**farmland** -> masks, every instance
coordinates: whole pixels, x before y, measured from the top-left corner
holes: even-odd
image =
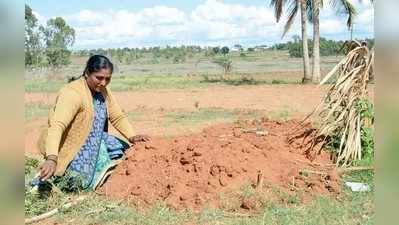
[[[182,150],[176,147],[178,154],[186,148],[190,141],[197,140],[199,149],[204,149],[203,142],[216,143],[215,146],[224,145],[214,138],[212,134],[220,136],[233,143],[243,139],[252,143],[260,141],[259,137],[250,134],[228,137],[230,125],[239,123],[242,129],[254,128],[254,123],[264,131],[271,131],[283,137],[292,128],[289,124],[301,119],[315,108],[325,93],[327,87],[310,84],[301,85],[302,74],[302,59],[290,58],[286,51],[264,51],[247,53],[245,57],[236,52],[231,53],[232,69],[228,74],[224,74],[223,69],[208,58],[201,55],[195,55],[180,63],[174,63],[167,59],[154,60],[151,55],[147,55],[129,64],[118,64],[110,87],[137,133],[150,135],[154,140],[152,147],[168,146],[172,140],[185,140]],[[255,188],[256,178],[256,165],[248,165],[248,172],[232,172],[231,187],[225,188],[224,181],[219,180],[221,188],[212,189],[212,197],[205,195],[200,207],[183,207],[179,194],[184,197],[178,190],[172,193],[177,198],[162,200],[155,198],[148,204],[140,205],[139,201],[147,198],[136,198],[132,195],[117,197],[104,193],[80,193],[89,196],[82,204],[64,211],[49,219],[42,221],[36,224],[240,224],[374,224],[374,189],[372,172],[355,172],[343,175],[337,180],[339,188],[331,193],[322,191],[313,191],[305,185],[293,184],[294,188],[290,187],[291,181],[264,175],[264,182],[261,188]],[[34,173],[39,158],[39,149],[42,144],[40,137],[47,124],[47,111],[55,101],[56,93],[66,82],[69,77],[80,75],[87,57],[73,56],[71,65],[58,71],[44,70],[27,70],[25,76],[25,153],[29,157],[27,166],[25,179],[29,179]],[[265,163],[276,163],[276,168],[258,165],[264,171],[273,171],[286,176],[291,172],[277,169],[280,165],[288,165],[299,170],[304,168],[321,169],[309,167],[312,163],[303,154],[303,149],[286,146],[285,139],[266,136],[261,139],[267,143],[259,150],[246,147],[250,151],[264,151],[268,159]],[[47,202],[41,202],[28,194],[25,200],[25,212],[28,217],[47,211],[58,206],[69,197],[77,197],[73,195],[56,194]],[[173,147],[162,149],[166,154],[150,150],[146,153],[146,146],[137,146],[138,155],[134,154],[135,149],[131,149],[130,156],[132,160],[147,159],[154,157],[165,157]],[[367,183],[372,187],[370,192],[359,193],[353,192],[343,185],[344,181],[354,181]],[[322,57],[322,73],[326,74],[343,56]],[[215,164],[227,167],[237,161],[224,160],[222,155],[215,154]],[[287,163],[288,159],[282,156],[279,147],[272,144],[281,142],[281,150],[292,153],[288,158],[298,159],[299,163]],[[216,206],[206,204],[206,197],[210,199],[218,198]],[[255,207],[242,205],[242,199],[254,202]],[[331,163],[327,156],[315,161],[324,164]],[[169,171],[169,177],[178,183],[183,181]],[[146,168],[152,164],[142,164],[133,168]],[[370,96],[372,99],[374,86],[370,85]],[[124,163],[116,171],[126,173],[123,169]],[[202,162],[209,164],[214,159],[210,158]],[[109,182],[120,180],[116,175]],[[285,129],[275,128],[275,122]],[[210,135],[208,140],[200,139],[206,135]],[[188,169],[179,165],[176,170]],[[147,186],[153,181],[144,179]],[[326,173],[335,173],[329,168]],[[106,183],[104,187],[110,187],[111,183]],[[206,150],[201,154],[211,154]],[[317,179],[321,176],[317,176],[308,179]],[[258,159],[248,157],[249,161]],[[111,133],[118,134],[112,128]]]

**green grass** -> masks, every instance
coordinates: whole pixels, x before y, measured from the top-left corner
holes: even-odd
[[[202,54],[196,54],[191,58],[187,58],[185,62],[179,63],[173,63],[171,59],[160,58],[154,61],[152,54],[148,54],[144,57],[130,64],[122,64],[116,61],[114,62],[116,68],[113,81],[111,82],[111,86],[114,91],[122,91],[148,89],[191,88],[205,87],[213,84],[236,85],[246,85],[250,84],[255,85],[268,84],[299,83],[302,76],[302,58],[290,58],[287,51],[273,51],[253,52],[247,52],[245,57],[240,57],[238,52],[231,52],[232,66],[231,76],[227,80],[218,82],[204,82],[203,75],[211,76],[209,75],[221,76],[224,70],[219,66],[212,62],[213,57],[207,57]],[[56,92],[67,82],[67,78],[73,76],[81,74],[87,57],[72,56],[71,60],[73,64],[61,69],[55,75],[50,71],[35,70],[30,71],[26,70],[25,89],[26,92]],[[330,70],[342,57],[329,56],[321,58],[321,68],[324,70]],[[245,74],[252,77],[243,78],[239,74]]]
[[[221,79],[221,75],[210,74],[205,74],[198,76],[164,75],[143,75],[139,76],[131,75],[115,76],[112,80],[109,86],[113,91],[129,91],[149,89],[151,90],[166,89],[184,89],[203,88],[215,85],[230,85],[234,86],[245,85],[257,85],[280,84],[298,84],[300,81],[294,75],[276,79],[269,76],[268,74],[264,75],[253,75],[253,76],[237,74],[233,74]],[[61,87],[68,83],[67,81],[61,80],[32,79],[25,81],[25,92],[55,92],[59,91]]]
[[[48,115],[48,112],[51,106],[43,103],[43,102],[37,102],[33,103],[29,103],[25,104],[25,121],[31,121],[38,118],[45,117]]]
[[[148,115],[144,112],[135,110],[133,111],[129,111],[127,114],[128,117],[130,121],[141,121],[147,119],[152,119],[147,117]]]
[[[170,209],[164,204],[160,203],[156,204],[151,208],[144,211],[140,211],[133,207],[129,206],[125,203],[105,199],[95,194],[89,194],[89,197],[78,206],[58,215],[55,219],[61,223],[72,222],[72,224],[80,224],[84,225],[93,224],[122,224],[153,225],[160,224],[177,225],[186,223],[191,220],[191,212],[181,212],[179,213]]]
[[[238,120],[253,119],[259,118],[263,116],[265,112],[260,110],[247,110],[233,109],[235,110],[213,107],[209,108],[200,108],[194,111],[183,111],[185,110],[168,112],[164,115],[163,122],[162,126],[167,127],[172,126],[176,127],[185,132],[189,132],[198,131],[198,128],[208,125],[225,122],[233,122]]]
[[[278,120],[287,121],[291,116],[291,111],[288,107],[284,107],[284,109],[277,111],[275,111],[269,112],[268,117],[273,120]]]
[[[25,91],[28,92],[55,92],[59,91],[61,87],[67,83],[65,79],[65,81],[61,80],[52,80],[40,79],[36,79],[34,80],[25,80]]]
[[[163,76],[153,75],[155,76],[126,76],[119,78],[113,79],[110,85],[111,90],[118,91],[126,91],[148,89],[175,89],[196,88],[200,88],[205,86],[201,84],[195,79],[184,76],[175,76],[171,75]]]
[[[288,79],[255,79],[254,77],[250,76],[225,76],[228,78],[224,78],[219,76],[213,76],[204,75],[203,78],[204,79],[199,82],[202,83],[217,83],[221,84],[237,86],[244,85],[252,85],[273,84],[298,84],[299,82],[300,81]]]
[[[217,123],[225,122],[229,122],[233,121],[236,117],[233,111],[220,108],[201,108],[195,111],[183,111],[185,110],[168,112],[163,116],[163,120],[159,126],[167,128],[173,127],[173,129],[178,131],[178,133],[186,133],[197,132],[202,126],[209,125]]]
[[[165,116],[166,123],[180,124],[187,125],[195,125],[203,123],[228,122],[233,122],[237,120],[258,119],[264,116],[270,115],[269,116],[274,119],[286,119],[290,116],[290,112],[286,109],[276,112],[272,112],[268,114],[262,110],[236,109],[229,109],[214,107],[208,108],[200,108],[194,111],[183,111],[185,110],[177,111],[167,112]]]
[[[39,165],[39,161],[36,159],[25,156],[25,175],[29,175],[32,174]]]
[[[175,123],[187,125],[195,125],[199,123],[207,122],[222,121],[231,121],[234,117],[235,116],[233,111],[220,108],[201,108],[196,111],[182,111],[170,112],[165,115],[166,122],[169,123]]]
[[[125,76],[117,77],[113,78],[110,84],[111,90],[116,91],[126,91],[146,89],[158,89],[179,88],[198,87],[199,82],[195,80],[188,78],[184,76],[158,76],[154,75],[152,76]],[[63,85],[67,84],[67,81],[57,80],[52,80],[39,79],[35,80],[27,80],[25,83],[25,92],[57,92]]]
[[[63,210],[48,220],[62,224],[137,224],[151,225],[160,224],[216,224],[231,225],[239,224],[250,225],[271,224],[298,225],[343,224],[347,225],[354,224],[374,224],[375,220],[374,191],[374,173],[365,171],[348,174],[343,177],[344,181],[353,181],[364,182],[372,186],[372,191],[360,193],[352,192],[347,188],[343,186],[343,192],[338,199],[320,196],[307,203],[302,202],[292,195],[273,189],[273,196],[282,197],[287,200],[283,202],[273,200],[259,194],[250,185],[244,185],[237,191],[236,196],[245,197],[257,196],[263,203],[260,211],[248,212],[243,211],[236,213],[238,205],[233,203],[222,209],[204,208],[200,213],[195,213],[188,210],[176,211],[169,208],[162,202],[158,202],[148,209],[140,209],[123,201],[110,200],[94,193],[80,193],[88,196],[83,202],[67,210]],[[63,204],[71,197],[76,197],[76,195],[68,194],[56,194],[46,201],[39,198],[29,192],[25,186],[25,214],[27,218],[50,210]],[[29,158],[25,158],[25,178],[26,182],[35,172],[39,161]],[[227,193],[224,201],[231,201]]]

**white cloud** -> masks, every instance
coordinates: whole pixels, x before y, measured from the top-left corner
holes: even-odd
[[[189,22],[192,27],[199,27],[202,32],[204,32],[209,39],[221,39],[244,38],[264,38],[264,32],[259,32],[268,29],[272,33],[278,34],[280,26],[276,24],[271,10],[265,7],[246,6],[237,4],[227,4],[214,0],[207,0],[204,4],[199,6],[191,12],[190,22]]]
[[[215,0],[207,0],[190,11],[186,12],[174,7],[158,6],[137,11],[119,10],[95,11],[86,9],[71,15],[62,16],[75,28],[77,35],[75,44],[76,48],[114,47],[159,45],[168,44],[185,44],[220,45],[225,44],[232,45],[238,43],[252,43],[257,44],[279,42],[283,30],[284,20],[279,25],[275,22],[273,9],[263,6],[255,6],[240,4],[230,4]],[[336,16],[334,12],[327,4],[321,13],[320,27],[322,36],[332,37],[347,32],[345,25],[347,20],[341,16]],[[371,33],[373,25],[372,19],[374,15],[372,7],[366,3],[361,6],[356,22],[359,26],[366,27]],[[297,18],[287,37],[300,34],[299,12]],[[312,32],[310,24],[308,31],[310,37]],[[357,0],[352,0],[357,7]]]
[[[350,32],[347,28],[346,21],[347,23],[347,15],[340,13],[342,14],[337,15],[336,10],[332,8],[330,4],[325,4],[324,7],[320,13],[320,32],[322,36],[326,36],[329,38],[350,38]],[[356,38],[364,38],[366,34],[368,37],[373,36],[374,24],[373,22],[374,18],[374,11],[373,6],[369,0],[349,0],[354,6],[358,14],[354,18],[354,29],[353,33]]]
[[[365,27],[365,29],[372,31],[374,26],[374,9],[372,8],[368,8],[370,9],[366,9],[359,14],[355,20],[355,23],[363,27]]]
[[[341,21],[334,19],[331,19],[327,20],[321,21],[320,26],[320,33],[323,34],[332,34],[344,32],[346,29],[346,25],[341,22]]]
[[[184,12],[174,8],[163,6],[156,6],[152,8],[146,8],[142,10],[142,11],[138,13],[139,20],[146,24],[153,25],[174,24],[178,24],[182,23],[186,20],[186,16]]]
[[[368,7],[371,7],[372,6],[372,2],[369,0],[348,0],[349,2],[353,4],[358,6],[361,5]]]

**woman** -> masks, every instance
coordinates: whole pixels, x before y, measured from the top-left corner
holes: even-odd
[[[46,160],[40,167],[40,177],[41,181],[45,181],[54,175],[57,178],[64,177],[68,177],[68,185],[76,185],[81,189],[94,189],[100,184],[108,170],[115,165],[122,156],[129,145],[123,141],[107,133],[108,121],[132,144],[137,142],[149,140],[147,135],[134,135],[134,132],[126,116],[121,110],[118,104],[113,97],[110,91],[106,86],[110,83],[113,70],[113,65],[107,57],[100,55],[93,55],[89,59],[81,77],[71,82],[61,89],[58,94],[54,108],[49,111],[48,132],[46,139],[44,156]]]

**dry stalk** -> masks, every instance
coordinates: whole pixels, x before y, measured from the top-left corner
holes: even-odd
[[[338,138],[339,142],[339,147],[337,151],[337,159],[336,164],[344,166],[349,164],[354,160],[360,160],[362,157],[361,134],[361,127],[366,124],[370,125],[370,121],[364,121],[361,116],[357,106],[360,100],[367,97],[367,83],[372,76],[374,63],[374,49],[370,51],[368,47],[362,43],[355,41],[351,42],[347,42],[345,47],[347,54],[323,79],[320,83],[321,86],[331,79],[336,74],[336,80],[332,83],[323,100],[312,113],[307,116],[302,123],[305,124],[311,117],[316,117],[321,121],[320,128],[312,138],[312,143],[307,151],[314,151],[314,147],[322,140],[322,144],[319,150],[324,147],[331,141],[332,137]]]

